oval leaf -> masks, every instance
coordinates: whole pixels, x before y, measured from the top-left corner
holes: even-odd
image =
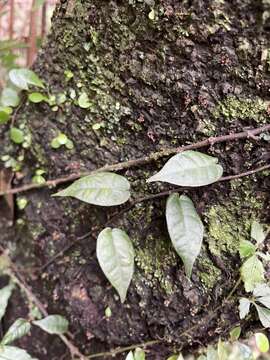
[[[218,164],[218,159],[204,154],[199,152],[193,151],[185,151],[174,156],[169,160],[159,172],[146,181],[148,182],[159,181],[166,182],[180,186],[189,186],[193,187],[207,185],[215,182],[222,176],[223,172],[222,166]]]
[[[260,285],[256,285],[255,290],[254,288],[253,294],[256,298],[256,300],[265,306],[270,309],[270,287],[266,284],[258,284]]]
[[[269,350],[269,341],[266,335],[262,333],[257,333],[256,332],[255,337],[256,344],[260,352],[265,353],[267,353]]]
[[[270,310],[264,307],[258,306],[260,305],[255,304],[256,309],[259,317],[260,321],[265,328],[269,328],[270,326]]]
[[[1,95],[1,102],[2,106],[7,107],[12,106],[10,107],[15,107],[19,105],[20,99],[17,93],[14,89],[10,88],[4,88]]]
[[[127,179],[117,174],[106,172],[98,173],[94,175],[90,175],[82,178],[76,181],[69,187],[52,196],[70,196],[91,204],[105,206],[111,206],[118,205],[124,203],[129,199],[130,195],[130,185]]]
[[[38,92],[33,92],[28,95],[28,99],[32,102],[35,103],[39,103],[43,101],[46,101],[47,99],[44,95]]]
[[[97,257],[100,265],[105,275],[112,285],[118,292],[122,303],[125,301],[128,288],[132,278],[134,270],[134,249],[131,240],[125,232],[119,229],[105,228],[99,235],[97,241]]]
[[[264,230],[262,225],[256,221],[253,221],[251,227],[251,236],[255,241],[256,239],[257,244],[258,244],[262,243],[265,239],[266,235],[264,234]]]
[[[29,333],[31,327],[30,323],[27,320],[20,318],[13,323],[4,336],[1,342],[1,345],[6,345],[20,338]]]
[[[173,194],[167,199],[166,210],[166,217],[169,234],[173,245],[176,251],[184,263],[186,275],[189,277],[191,276],[192,268],[195,261],[200,252],[203,236],[204,228],[202,223],[191,200],[186,196],[182,195],[180,198],[178,194]]]
[[[0,348],[0,360],[38,360],[33,358],[24,350],[16,347],[10,346],[5,346]]]
[[[19,144],[23,143],[24,141],[24,135],[23,131],[17,128],[13,127],[10,130],[10,138],[14,143]]]
[[[14,69],[9,72],[9,77],[12,83],[18,87],[19,88],[24,90],[28,90],[29,89],[28,85],[33,85],[39,87],[44,88],[44,86],[42,82],[36,74],[32,71],[28,69]]]
[[[253,291],[256,286],[264,281],[264,267],[262,263],[257,257],[255,254],[248,259],[244,262],[240,270],[241,276],[242,279],[244,283],[245,289],[248,292]]]
[[[50,334],[62,334],[67,332],[68,330],[69,323],[67,319],[60,315],[50,315],[45,318],[40,320],[35,321],[32,323],[39,327],[46,332]]]
[[[250,310],[250,303],[249,299],[245,298],[240,298],[239,305],[239,313],[240,319],[244,319],[248,314]]]

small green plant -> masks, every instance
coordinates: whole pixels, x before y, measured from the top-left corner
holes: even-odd
[[[145,352],[141,349],[140,348],[136,348],[134,352],[130,351],[127,356],[126,359],[127,360],[145,360],[146,358]]]
[[[61,133],[59,133],[57,137],[53,138],[51,142],[51,146],[53,149],[57,149],[61,147],[61,146],[65,146],[66,148],[70,150],[74,148],[74,146],[73,142],[69,139],[68,138],[65,134]]]

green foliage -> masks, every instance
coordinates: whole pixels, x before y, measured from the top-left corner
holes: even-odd
[[[28,96],[29,101],[33,102],[34,103],[39,103],[43,101],[47,101],[48,99],[47,97],[42,94],[38,92],[32,92],[34,93],[30,93]]]
[[[252,224],[251,231],[251,237],[256,241],[258,245],[264,241],[266,236],[264,233],[264,230],[261,224],[256,221],[255,220]]]
[[[251,301],[250,303],[249,299],[245,298],[240,298],[239,305],[239,307],[240,319],[244,319],[248,314],[250,310]]]
[[[55,149],[57,149],[61,147],[61,146],[65,146],[66,148],[70,150],[74,148],[74,146],[73,142],[69,139],[68,138],[65,134],[61,133],[59,133],[58,136],[53,139],[52,139],[51,143],[51,147]]]
[[[0,111],[0,125],[5,124],[7,123],[10,117],[8,113],[1,108]]]
[[[9,77],[11,82],[20,89],[25,90],[29,90],[29,85],[32,85],[38,87],[44,88],[44,84],[34,72],[28,69],[14,69],[9,72]]]
[[[91,105],[90,101],[89,100],[88,95],[85,93],[83,93],[79,96],[78,101],[78,105],[82,108],[86,109],[90,107]]]
[[[3,89],[1,96],[0,102],[3,107],[15,107],[19,105],[20,99],[17,92],[14,89],[7,87]]]
[[[10,283],[10,284],[1,289],[0,290],[0,322],[5,314],[9,299],[11,297],[14,287],[13,283]]]
[[[63,334],[67,332],[68,330],[69,323],[67,319],[60,315],[50,315],[45,318],[40,320],[38,320],[34,321],[33,324],[39,327],[46,332],[50,334]]]
[[[38,360],[33,358],[24,350],[16,347],[10,346],[3,346],[5,347],[0,347],[0,359],[3,360],[16,360],[14,359],[21,360]]]
[[[218,159],[204,154],[199,152],[193,151],[186,151],[172,157],[168,161],[160,171],[149,179],[148,178],[147,182],[161,181],[166,182],[180,186],[189,186],[194,187],[207,185],[215,182],[221,177],[223,172],[223,168],[218,164]]]
[[[14,143],[18,144],[22,144],[24,141],[24,135],[23,131],[15,127],[12,127],[10,130],[10,138]]]
[[[13,323],[4,336],[2,340],[0,345],[7,345],[22,337],[30,332],[31,327],[30,323],[27,320],[20,318]]]
[[[234,328],[230,331],[230,339],[231,341],[235,341],[238,340],[241,334],[241,328],[242,327],[238,326]]]
[[[184,264],[186,273],[189,278],[191,276],[192,268],[195,261],[200,252],[201,246],[202,244],[204,228],[202,223],[191,200],[186,196],[182,195],[180,198],[178,194],[173,194],[167,199],[166,213],[167,226],[172,243],[176,251],[181,258]]]
[[[130,185],[127,179],[117,174],[106,172],[102,172],[94,175],[90,175],[82,178],[76,181],[71,185],[67,188],[53,195],[56,196],[70,196],[91,204],[105,206],[112,206],[121,204],[126,202],[130,197]]]
[[[128,354],[125,360],[145,360],[146,358],[145,359],[145,354],[144,350],[140,349],[141,348],[136,348],[134,352],[134,354],[131,350]]]
[[[265,334],[261,333],[256,333],[255,336],[256,346],[257,344],[258,350],[262,353],[267,353],[269,350],[269,341]]]
[[[120,297],[122,303],[125,301],[128,288],[132,278],[134,270],[134,249],[131,240],[125,232],[119,229],[105,228],[99,235],[97,241],[97,247],[96,252],[99,263],[105,275],[112,285],[117,291]]]

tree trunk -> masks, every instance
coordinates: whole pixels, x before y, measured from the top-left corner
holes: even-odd
[[[25,154],[23,162],[24,183],[29,183],[36,169],[44,169],[46,179],[53,179],[80,170],[92,170],[105,165],[138,158],[167,147],[174,147],[196,142],[203,139],[259,126],[268,122],[269,70],[266,56],[269,46],[269,28],[264,20],[268,11],[260,1],[248,0],[215,1],[205,0],[120,0],[116,1],[96,0],[61,0],[54,14],[51,33],[33,68],[45,81],[49,93],[55,95],[59,104],[52,109],[47,103],[36,104],[24,103],[16,117],[16,126],[23,124],[32,137],[31,147],[25,150],[9,143],[7,131],[2,131],[1,153]],[[60,250],[95,226],[99,229],[78,243],[44,270],[40,279],[32,281],[33,288],[48,306],[50,313],[63,312],[71,321],[71,331],[78,332],[77,341],[82,352],[91,353],[95,343],[101,342],[110,348],[129,345],[153,339],[162,340],[149,353],[149,359],[163,359],[174,350],[191,349],[227,333],[238,321],[238,296],[234,295],[229,303],[209,318],[209,313],[223,301],[233,287],[239,276],[238,246],[241,239],[249,239],[250,225],[254,219],[267,224],[269,218],[269,172],[264,172],[245,178],[185,191],[192,199],[205,225],[205,235],[201,253],[195,264],[190,282],[185,276],[182,262],[171,246],[166,227],[164,197],[144,202],[120,214],[108,225],[126,230],[134,244],[136,255],[136,269],[125,303],[121,303],[99,267],[95,253],[95,238],[109,218],[128,206],[109,208],[95,207],[70,198],[61,199],[50,197],[57,189],[39,189],[18,196],[28,198],[28,206],[22,211],[18,211],[16,253],[20,261],[35,267],[43,265]],[[226,175],[236,174],[258,166],[269,160],[269,142],[259,138],[214,145],[201,151],[218,157]],[[145,180],[163,166],[167,157],[157,161],[121,172],[132,184],[132,195],[134,199],[173,188],[164,183],[146,184]],[[74,150],[51,148],[51,141],[60,131],[74,142]],[[87,109],[79,108],[77,100],[81,93],[87,93],[91,106]],[[106,320],[103,313],[108,306],[112,311],[112,316]],[[6,231],[1,237],[1,244],[9,238]],[[193,331],[185,332],[197,324]],[[50,358],[54,358],[52,348]]]

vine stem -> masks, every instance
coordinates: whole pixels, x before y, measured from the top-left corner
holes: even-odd
[[[19,193],[28,191],[34,189],[46,187],[54,187],[60,184],[68,182],[73,181],[83,176],[91,175],[99,172],[106,171],[118,171],[126,169],[133,167],[137,167],[157,160],[163,157],[182,152],[188,150],[192,150],[197,149],[208,146],[211,146],[217,143],[221,143],[226,142],[240,140],[238,139],[250,138],[254,139],[259,134],[270,130],[270,125],[266,125],[261,127],[257,128],[250,129],[242,132],[225,135],[214,137],[210,137],[204,140],[197,142],[196,143],[178,147],[164,149],[160,151],[151,153],[150,155],[136,159],[133,159],[126,161],[104,166],[92,171],[84,171],[57,178],[52,180],[49,180],[41,184],[37,184],[33,183],[24,185],[23,186],[11,189],[4,192],[0,192],[0,196]]]

